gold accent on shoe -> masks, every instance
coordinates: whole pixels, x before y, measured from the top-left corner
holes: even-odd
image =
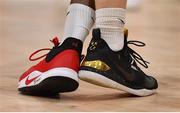
[[[85,66],[90,67],[97,69],[101,71],[106,71],[110,70],[110,67],[105,63],[99,60],[96,60],[92,61],[83,61],[83,64],[82,62],[81,66]]]

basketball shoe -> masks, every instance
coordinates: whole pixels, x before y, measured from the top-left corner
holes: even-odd
[[[54,47],[52,49],[51,48],[49,53],[40,57],[36,58],[32,58],[35,54],[43,50],[49,50],[48,48],[39,50],[33,53],[29,58],[32,61],[37,60],[43,57],[46,57],[36,65],[27,70],[19,79],[18,88],[19,91],[27,93],[34,93],[55,94],[61,92],[69,92],[73,91],[77,89],[79,85],[78,80],[78,76],[77,74],[79,70],[80,62],[80,57],[82,49],[82,41],[79,40],[74,38],[67,38],[60,46],[58,38],[55,38],[51,41],[54,43]]]
[[[146,75],[146,74],[138,67],[137,62],[146,68],[148,68],[148,62],[143,60],[143,59],[138,53],[131,49],[128,45],[131,44],[138,46],[144,46],[146,45],[142,42],[138,41],[127,41],[127,29],[124,36],[125,38],[124,42],[124,46],[122,50],[116,52],[110,49],[110,48],[107,44],[101,37],[100,29],[94,29],[93,32],[93,37],[87,50],[87,54],[84,60],[81,65],[79,73],[80,80],[81,79],[90,83],[105,87],[121,90],[125,91],[132,94],[140,96],[145,96],[153,94],[158,87],[158,83],[157,83],[156,79],[151,76]]]

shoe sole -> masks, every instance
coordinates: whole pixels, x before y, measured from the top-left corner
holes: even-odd
[[[79,81],[77,73],[73,70],[68,68],[56,68],[42,73],[40,72],[34,71],[36,72],[30,73],[33,75],[41,73],[41,76],[40,76],[33,81],[29,85],[25,85],[25,80],[26,80],[28,76],[19,83],[19,85],[18,90],[24,93],[41,94],[49,95],[54,94],[66,92],[70,92],[74,91],[78,88],[79,84],[78,80]],[[38,79],[38,83],[37,81]]]
[[[94,72],[84,70],[80,70],[79,73],[79,78],[82,80],[90,83],[93,84],[104,87],[109,88],[121,90],[135,95],[140,96],[148,96],[153,94],[157,91],[155,89],[151,90],[145,89],[133,89],[118,83],[112,80],[105,77],[104,76]]]

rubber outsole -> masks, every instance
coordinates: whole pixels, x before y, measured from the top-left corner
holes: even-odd
[[[50,77],[45,79],[38,84],[33,86],[26,87],[20,88],[18,90],[23,93],[30,94],[35,94],[40,95],[38,94],[49,95],[55,95],[59,93],[70,92],[74,91],[78,88],[79,84],[77,81],[68,77],[58,76],[52,76],[54,77]]]
[[[133,89],[123,85],[112,80],[105,77],[104,76],[94,72],[84,70],[80,70],[79,73],[79,78],[82,80],[90,83],[93,84],[104,87],[109,88],[120,90],[133,94],[139,96],[147,96],[151,95],[155,93],[156,89],[151,90],[143,89]]]

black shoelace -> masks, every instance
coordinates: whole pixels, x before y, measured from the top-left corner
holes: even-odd
[[[148,68],[148,64],[150,64],[150,63],[144,60],[139,54],[129,47],[127,46],[127,52],[128,50],[128,53],[132,56],[130,57],[134,60],[133,61],[137,62],[136,61],[143,66],[143,67]],[[126,44],[128,45],[129,44],[135,45],[136,46],[141,47],[145,46],[145,43],[141,42],[142,41],[131,40],[126,42],[128,43]]]

